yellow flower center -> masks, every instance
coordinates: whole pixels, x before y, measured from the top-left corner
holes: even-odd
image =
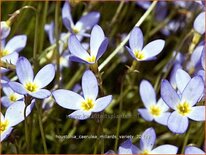
[[[3,122],[0,122],[0,133],[4,132],[7,128],[9,123],[7,120]]]
[[[25,86],[26,90],[27,90],[31,92],[36,92],[38,88],[38,87],[35,83],[31,82],[28,82],[28,84],[27,82]]]
[[[87,58],[86,61],[91,62],[95,62],[96,59],[95,56],[91,56]]]
[[[91,99],[86,99],[86,100],[82,102],[81,107],[84,111],[88,111],[92,109],[93,109],[94,105],[94,101]]]
[[[152,115],[155,116],[160,116],[161,112],[161,108],[159,106],[155,105],[151,105],[149,110]]]
[[[134,53],[135,57],[140,60],[141,60],[145,57],[143,52],[138,50],[135,50]]]
[[[9,100],[12,102],[16,102],[17,100],[17,95],[14,93],[13,93],[9,96]]]
[[[72,29],[75,34],[78,34],[80,31],[78,28],[74,27]]]
[[[182,103],[181,103],[177,105],[177,109],[178,113],[184,116],[188,115],[191,111],[191,106],[188,104],[190,103],[184,102]]]
[[[145,155],[146,155],[151,153],[147,150],[143,150],[140,154]]]
[[[3,57],[9,54],[10,52],[8,50],[4,50],[4,49],[0,51],[0,57]]]

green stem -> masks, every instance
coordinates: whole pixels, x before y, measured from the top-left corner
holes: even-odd
[[[37,46],[38,42],[38,34],[39,36],[38,31],[39,27],[38,29],[39,25],[39,17],[40,5],[38,5],[38,8],[36,12],[35,26],[34,39],[33,54],[33,60],[34,70],[36,73],[38,66],[37,68],[38,65],[37,58],[37,54],[38,44]]]
[[[41,52],[43,48],[44,38],[44,33],[45,35],[44,30],[44,28],[46,21],[48,6],[48,1],[46,0],[44,5],[44,9],[42,17],[41,30],[40,28],[41,33],[40,31],[40,35],[39,39],[40,37],[39,42],[39,51]]]
[[[121,117],[118,117],[117,125],[116,134],[115,144],[114,151],[117,152],[118,143],[120,130],[121,121]],[[120,98],[119,111],[118,109],[120,115],[122,113],[123,103],[123,93],[124,81],[124,77],[123,80],[121,87]]]
[[[44,132],[43,127],[41,116],[41,103],[40,103],[37,101],[35,105],[36,105],[38,117],[39,124],[41,136],[42,137],[42,141],[44,150],[44,153],[47,154],[48,150],[47,152],[47,147],[46,143],[45,136]]]
[[[60,2],[58,1],[56,2],[55,11],[55,30],[56,46],[56,62],[57,66],[56,77],[56,82],[59,87],[60,81],[60,61],[59,46],[59,16],[60,6]]]
[[[190,131],[191,133],[191,128],[189,128],[189,129],[185,136],[184,135],[184,140],[181,152],[181,154],[184,154],[185,148],[186,144],[187,145],[189,139]]]
[[[99,67],[99,71],[101,71],[112,59],[118,52],[122,49],[129,39],[130,33],[125,37],[125,38],[109,56],[109,58],[108,56]],[[135,25],[136,28],[136,26],[139,27],[141,25],[148,16],[152,10],[153,10],[156,5],[158,1],[153,1],[153,2],[148,9],[144,14],[138,21]]]
[[[113,25],[117,20],[119,16],[119,14],[120,14],[122,9],[124,5],[124,2],[126,1],[122,0],[121,1],[118,7],[114,16],[111,21],[110,26],[110,27],[113,26]]]
[[[26,146],[26,150],[29,151],[30,146],[29,139],[29,135],[27,134],[29,134],[28,130],[28,126],[26,114],[26,110],[28,105],[28,96],[25,96],[25,103],[26,103],[24,111],[24,122],[25,134]]]

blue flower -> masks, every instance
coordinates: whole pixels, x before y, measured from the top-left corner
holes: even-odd
[[[20,123],[21,122],[25,119],[24,114],[25,105],[24,101],[18,101],[13,104],[6,110],[5,116],[5,118],[1,112],[1,114],[0,120],[1,118],[0,125],[0,130],[1,138],[0,136],[1,142],[10,134],[13,129],[13,127]],[[28,116],[31,112],[33,108],[35,100],[32,100],[31,104],[26,107],[26,116]]]
[[[203,106],[194,106],[198,101],[202,95],[204,88],[204,83],[201,77],[199,76],[195,76],[185,85],[184,78],[181,78],[183,79],[179,81],[178,87],[181,93],[179,96],[167,80],[163,80],[161,84],[161,96],[162,98],[168,106],[174,110],[170,116],[169,115],[168,123],[168,127],[172,132],[180,134],[184,133],[187,130],[189,123],[188,117],[189,118],[196,121],[204,121],[205,119],[205,107]],[[180,73],[182,72],[177,72]]]
[[[90,48],[89,52],[87,52],[75,35],[71,35],[68,42],[70,53],[71,51],[72,55],[70,58],[71,61],[74,61],[82,63],[93,64],[97,62],[98,60],[104,53],[105,52],[108,45],[108,40],[105,36],[103,31],[101,27],[97,25],[95,25],[92,30],[91,34],[90,43]]]
[[[89,118],[93,111],[94,112],[99,112],[105,109],[110,103],[112,99],[112,96],[110,95],[96,99],[98,95],[98,85],[97,80],[94,74],[89,70],[87,70],[83,75],[82,79],[82,83],[83,97],[76,93],[68,90],[61,89],[57,90],[52,93],[57,103],[58,104],[64,108],[73,110],[77,110],[68,116],[71,118],[82,120]]]
[[[16,36],[15,36],[9,40],[7,44],[5,44],[5,40],[1,41],[1,46],[0,53],[1,61],[7,62],[12,64],[16,65],[16,63],[18,59],[18,53],[26,46],[27,36],[25,35],[18,35]],[[1,72],[2,74],[2,69]],[[7,71],[6,69],[5,71]]]
[[[140,61],[144,61],[154,59],[156,55],[160,53],[164,47],[165,43],[165,41],[160,39],[153,41],[149,43],[143,48],[143,43],[144,39],[143,36],[141,29],[137,27],[135,27],[131,32],[129,40],[129,44],[130,48],[126,46],[126,47],[130,54],[135,60]]]
[[[156,98],[156,96],[155,91],[151,84],[150,85],[149,81],[143,80],[140,85],[140,92],[141,98],[143,102],[146,109],[141,108],[137,110],[143,118],[147,121],[151,121],[154,120],[159,123],[163,125],[167,125],[168,117],[170,116],[170,112],[166,112],[170,109],[169,108],[164,101],[160,98],[157,103]]]
[[[2,104],[4,107],[8,107],[17,101],[18,101],[24,98],[24,96],[19,94],[15,92],[7,85],[3,86],[3,91],[6,96],[1,97],[1,100]]]
[[[184,154],[194,154],[192,155],[197,154],[195,155],[200,154],[206,154],[205,152],[198,148],[193,146],[187,146],[185,150]]]
[[[92,28],[94,25],[98,23],[100,17],[100,13],[98,12],[91,12],[87,14],[82,16],[76,24],[74,24],[71,13],[71,9],[69,4],[66,0],[62,9],[62,17],[64,26],[71,32],[74,33],[78,34],[77,36],[79,40],[82,36],[89,36],[84,32]]]
[[[9,82],[9,86],[16,92],[23,95],[29,94],[31,96],[35,98],[42,99],[49,97],[51,95],[50,91],[49,91],[45,89],[41,89],[43,88],[49,84],[54,78],[55,74],[55,70],[54,65],[50,64],[49,64],[45,66],[39,71],[35,77],[34,76],[33,70],[31,65],[29,61],[24,57],[20,57],[17,62],[16,67],[16,72],[20,83],[16,82]]]
[[[196,31],[200,34],[201,34],[201,35],[205,33],[205,12],[201,12],[195,19],[193,26],[193,27],[195,30]]]
[[[159,146],[153,149],[156,139],[156,134],[153,128],[148,128],[148,129],[144,131],[145,132],[141,135],[140,144],[140,148],[138,148],[137,154],[176,154],[178,150],[179,149],[175,146],[166,144],[164,145]]]

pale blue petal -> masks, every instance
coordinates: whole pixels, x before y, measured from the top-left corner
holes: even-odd
[[[205,65],[206,67],[205,60],[205,46],[202,51],[201,62],[201,64],[204,70],[205,70]]]
[[[185,88],[191,79],[190,75],[188,73],[181,69],[178,69],[176,72],[176,82],[178,90],[182,93]]]
[[[112,99],[112,95],[110,95],[103,97],[99,98],[95,101],[94,110],[93,108],[92,112],[98,112],[102,111],[111,103]]]
[[[16,67],[16,71],[19,81],[23,84],[27,83],[25,82],[29,82],[33,81],[34,75],[32,67],[29,61],[24,57],[20,57],[17,62]]]
[[[202,52],[204,47],[204,45],[200,45],[202,46],[197,46],[193,52],[191,56],[191,62],[193,63],[194,67],[198,65],[201,61]]]
[[[129,41],[130,49],[131,47],[132,51],[137,50],[141,51],[143,47],[143,44],[144,40],[142,32],[140,28],[139,27],[135,27],[135,29],[134,27],[130,34]]]
[[[203,34],[205,33],[205,12],[203,12],[199,14],[196,18],[193,25],[194,28],[198,33]]]
[[[1,58],[1,61],[7,62],[11,64],[16,65],[16,64],[18,60],[19,54],[16,52],[14,52]]]
[[[5,85],[3,88],[3,90],[4,94],[8,96],[12,94],[13,93],[15,92],[8,86],[10,85]]]
[[[100,46],[105,38],[105,37],[104,33],[102,29],[99,25],[95,25],[92,29],[91,33],[90,42],[90,55],[94,56],[96,57]]]
[[[160,98],[157,103],[157,106],[161,107],[161,110],[164,112],[168,110],[169,110],[169,108],[165,102],[164,102],[162,98]]]
[[[9,123],[9,126],[14,126],[18,124],[24,120],[25,119],[24,117],[25,103],[22,101],[18,101],[14,103],[7,109],[5,116],[5,119],[8,119]],[[34,104],[35,101],[33,100],[31,104],[27,106],[26,112],[26,116],[28,116],[31,112],[33,108]]]
[[[91,56],[87,53],[87,52],[82,46],[80,42],[76,37],[75,35],[71,35],[69,38],[69,42],[68,44],[70,52],[75,56],[84,60],[85,60],[89,57]]]
[[[125,141],[119,146],[118,150],[118,154],[137,154],[137,152],[138,148],[134,145],[132,143],[131,139],[129,139]]]
[[[104,54],[107,48],[109,41],[107,38],[105,38],[99,48],[98,51],[96,58],[96,61]]]
[[[175,63],[173,66],[173,68],[170,74],[170,80],[169,80],[173,88],[176,89],[177,88],[176,77],[176,72],[177,70],[182,68],[181,64],[179,63]]]
[[[190,80],[188,84],[184,90],[182,94],[182,101],[187,101],[191,106],[195,105],[201,96],[204,90],[204,84],[203,80],[200,76],[196,76],[194,77]]]
[[[38,99],[44,99],[50,96],[51,94],[52,93],[48,90],[44,89],[39,89],[38,91],[31,93],[32,92],[28,92],[30,96],[31,96]]]
[[[88,70],[83,74],[82,81],[82,88],[85,100],[86,99],[88,99],[86,98],[96,100],[98,93],[98,83],[96,78],[93,72],[89,70]]]
[[[1,134],[0,138],[1,142],[8,137],[13,129],[14,128],[10,127],[8,129],[1,133]]]
[[[23,85],[17,82],[10,82],[8,83],[11,88],[12,88],[15,93],[16,91],[16,93],[24,95],[28,93],[27,92]]]
[[[87,61],[80,58],[76,56],[72,55],[71,55],[69,59],[71,61],[82,63],[91,64],[95,63],[93,62],[94,63],[88,62]]]
[[[70,118],[72,118],[78,120],[83,120],[87,119],[91,116],[91,112],[81,111],[83,110],[78,110],[74,112],[67,116]]]
[[[100,17],[100,13],[98,12],[91,12],[81,17],[77,23],[76,22],[75,27],[82,27],[82,29],[86,30],[91,29],[94,25],[98,23]]]
[[[148,109],[138,109],[138,112],[144,120],[149,121],[149,122],[153,120],[153,116],[149,113]]]
[[[188,115],[189,118],[196,121],[205,121],[205,106],[195,106],[197,107],[192,107],[192,109],[190,110],[192,110]]]
[[[134,54],[132,50],[128,47],[126,45],[126,48],[131,56],[136,60],[137,60],[137,59]]]
[[[165,43],[165,41],[160,39],[153,41],[147,44],[143,49],[144,50],[142,50],[145,55],[145,58],[143,59],[148,59],[153,57],[157,55],[163,50]]]
[[[177,104],[181,103],[180,102],[179,96],[178,95],[167,80],[162,80],[161,87],[161,96],[164,101],[170,108],[175,109]]]
[[[197,74],[198,75],[202,77],[203,81],[205,81],[205,70],[199,70]]]
[[[9,34],[11,30],[11,27],[5,22],[7,21],[1,21],[0,25],[1,24],[0,26],[0,30],[1,40],[5,39]]]
[[[2,98],[1,96],[1,102],[3,106],[7,108],[8,107],[11,105],[12,105],[12,103],[7,96],[3,96]]]
[[[15,36],[11,39],[9,40],[5,47],[5,50],[7,50],[10,52],[8,53],[19,52],[26,46],[27,36],[25,35],[18,35],[16,36]]]
[[[37,73],[37,74],[34,79],[34,83],[37,83],[38,87],[41,88],[45,87],[46,86],[54,79],[55,73],[55,68],[53,64],[49,64],[45,66]]]
[[[154,129],[152,128],[148,128],[148,129],[144,131],[144,132],[141,136],[140,142],[140,146],[141,150],[146,150],[151,151],[155,143],[156,139],[156,134]]]
[[[156,117],[154,118],[157,123],[167,126],[168,120],[168,119],[171,114],[170,112],[165,112],[160,115],[162,116]]]
[[[58,89],[60,90],[53,91],[52,94],[53,95],[55,100],[57,103],[59,105],[64,108],[68,109],[77,110],[81,108],[81,103],[85,101],[84,100],[83,97],[76,93],[68,90]]]
[[[66,28],[71,27],[75,26],[74,25],[72,18],[71,11],[70,7],[69,2],[66,1],[63,6],[62,11],[62,16],[63,22]],[[67,19],[69,22],[69,26],[68,23],[65,23],[64,20],[65,19]]]
[[[200,149],[196,147],[191,146],[187,146],[184,153],[187,154],[194,154],[192,155],[197,154],[195,155],[200,154],[205,154],[205,152]]]
[[[55,43],[54,32],[54,24],[53,20],[50,24],[46,24],[44,28],[49,38],[50,43],[53,44]]]
[[[159,146],[152,150],[151,154],[177,154],[178,148],[178,147],[171,145],[165,144],[167,145],[163,145]]]
[[[151,106],[149,105],[156,104],[156,94],[154,89],[150,82],[146,80],[142,80],[140,84],[140,95],[143,102],[146,108],[148,108]]]
[[[179,112],[175,111],[170,115],[170,116],[168,120],[168,127],[172,132],[177,134],[181,134],[185,133],[188,127],[189,123],[189,121],[187,117],[185,116],[183,116],[177,113]]]

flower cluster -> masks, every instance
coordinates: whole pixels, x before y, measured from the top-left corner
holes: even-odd
[[[32,149],[37,143],[42,144],[45,154],[62,151],[67,153],[76,150],[80,153],[85,150],[96,155],[101,147],[101,153],[112,154],[175,154],[179,153],[192,154],[206,154],[201,148],[203,144],[203,138],[198,139],[190,138],[191,134],[202,134],[205,117],[205,108],[204,104],[205,98],[205,41],[203,40],[205,32],[205,7],[203,1],[187,2],[182,1],[172,2],[161,1],[145,2],[121,2],[113,18],[109,21],[103,22],[110,17],[110,11],[105,18],[104,10],[109,9],[94,2],[67,1],[63,2],[39,3],[37,9],[33,6],[25,6],[14,12],[7,21],[1,21],[0,32],[1,41],[0,52],[0,64],[1,82],[0,86],[2,91],[1,102],[3,106],[1,110],[0,125],[1,142],[6,141],[10,147],[18,153],[25,150],[34,153]],[[35,26],[31,25],[25,33],[21,34],[24,29],[13,29],[12,25],[19,26],[19,21],[23,9],[31,9],[36,13]],[[84,134],[84,131],[88,134],[96,132],[96,142],[85,140],[78,147],[72,139],[70,146],[61,138],[57,143],[57,134],[76,138],[76,134]],[[136,131],[140,134],[139,145],[135,145],[137,138],[122,140],[118,136],[125,133],[137,135]],[[111,134],[116,136],[114,147],[100,138],[106,134]],[[47,16],[55,9],[55,19],[47,21]],[[117,120],[105,119],[104,114],[112,114],[120,116],[112,118]],[[131,116],[139,114],[140,117],[125,119],[119,117],[127,114]],[[130,18],[130,8],[140,10]],[[21,132],[23,120],[25,136],[18,136]],[[129,26],[133,21],[133,16],[138,19],[135,25]],[[31,41],[30,33],[34,33],[34,43]],[[44,8],[42,19],[40,18],[41,8]],[[72,9],[82,3],[80,9]],[[41,136],[41,142],[33,142]],[[51,146],[48,152],[47,145]],[[82,16],[78,14],[83,10]],[[110,6],[116,6],[116,2]],[[69,148],[63,151],[65,146]],[[141,13],[146,10],[145,15]],[[45,32],[48,38],[44,37]],[[129,21],[128,25],[123,25]],[[34,26],[35,31],[31,30]],[[45,48],[48,43],[49,47]],[[21,144],[25,141],[25,145]]]

